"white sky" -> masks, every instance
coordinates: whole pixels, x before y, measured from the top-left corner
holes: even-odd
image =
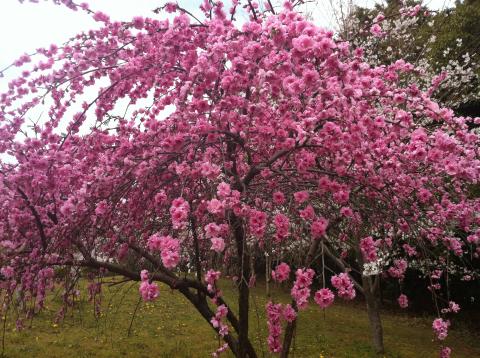
[[[55,6],[50,0],[36,4],[26,2],[21,4],[16,0],[0,0],[0,69],[4,68],[25,52],[32,53],[36,48],[48,46],[53,43],[60,44],[74,35],[84,30],[89,30],[99,25],[83,12],[76,13],[62,6]],[[153,9],[165,3],[165,0],[87,0],[92,9],[104,11],[116,20],[128,20],[137,15],[154,17],[163,16],[152,13]],[[309,9],[313,14],[315,22],[322,27],[332,27],[335,22],[331,4],[347,0],[318,0],[316,6],[309,5]],[[431,7],[437,9],[452,5],[455,0],[427,0],[424,2]],[[202,0],[177,0],[180,5],[191,10],[197,9]],[[377,1],[373,0],[352,0],[357,4],[363,6],[372,6]],[[279,4],[284,1],[277,0],[273,2]],[[78,0],[79,4],[83,0]]]

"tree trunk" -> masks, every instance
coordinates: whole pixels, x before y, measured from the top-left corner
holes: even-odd
[[[380,314],[379,289],[379,279],[377,276],[374,283],[371,276],[362,276],[362,280],[367,309],[368,316],[371,330],[373,346],[377,354],[384,354],[383,329]]]
[[[271,273],[270,260],[270,256],[268,255],[266,255],[265,271],[266,289],[266,293],[267,299],[269,299],[271,294],[270,293],[270,277]]]
[[[250,259],[246,247],[245,232],[242,221],[232,212],[230,212],[229,217],[231,225],[233,229],[237,248],[237,252],[240,266],[238,274],[238,288],[239,292],[238,301],[239,314],[238,341],[239,345],[238,354],[238,358],[255,358],[256,354],[252,350],[248,336],[249,328],[249,290],[248,281],[250,277]]]
[[[296,318],[293,322],[289,322],[287,325],[285,333],[284,338],[282,349],[280,356],[280,358],[288,358],[292,341],[295,335],[295,332],[297,320]],[[292,306],[296,305],[292,302]]]

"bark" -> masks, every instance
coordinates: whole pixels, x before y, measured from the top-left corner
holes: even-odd
[[[384,354],[383,329],[380,314],[379,286],[378,282],[378,278],[374,281],[371,276],[362,276],[362,279],[364,294],[366,300],[367,312],[369,320],[372,337],[372,343],[376,353],[379,354]]]
[[[295,334],[297,320],[296,318],[293,322],[289,322],[287,325],[285,332],[282,349],[280,356],[282,358],[287,358],[289,354],[290,350],[290,347]],[[296,303],[292,300],[292,305],[296,311]]]
[[[239,343],[238,358],[253,358],[257,356],[253,350],[248,348],[251,347],[248,336],[249,328],[249,292],[248,281],[250,277],[250,261],[248,253],[246,249],[245,232],[242,221],[231,211],[229,215],[230,222],[233,229],[237,248],[237,254],[240,261],[238,266],[240,266],[238,275],[239,279],[238,287],[239,293],[238,300],[239,314],[238,341]]]
[[[265,267],[266,265],[265,270],[266,290],[266,294],[267,298],[270,298],[270,276],[271,272],[270,263],[270,255],[266,256]]]
[[[197,310],[211,326],[211,320],[214,316],[214,315],[204,297],[199,297],[198,295],[194,295],[190,290],[186,289],[181,289],[180,291],[194,306]],[[227,343],[229,347],[236,357],[240,357],[239,352],[239,344],[229,333],[222,338]]]

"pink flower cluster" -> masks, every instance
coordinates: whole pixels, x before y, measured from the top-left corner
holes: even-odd
[[[206,237],[210,239],[212,245],[210,249],[219,253],[223,252],[225,248],[225,240],[223,239],[228,233],[228,226],[225,224],[221,224],[219,225],[215,223],[208,223],[204,228]]]
[[[319,239],[325,235],[328,225],[328,220],[322,217],[320,217],[311,224],[311,234],[314,239]]]
[[[312,206],[310,205],[309,205],[303,209],[299,211],[300,217],[307,221],[312,221],[315,217],[315,212]]]
[[[174,229],[181,229],[185,227],[187,223],[190,209],[189,204],[181,197],[180,197],[173,200],[170,209],[170,213],[172,222]]]
[[[417,253],[416,249],[411,246],[407,244],[402,245],[402,246],[404,250],[410,258],[417,255]]]
[[[148,240],[147,245],[150,251],[160,251],[163,265],[167,268],[173,268],[177,266],[180,260],[180,242],[169,235],[165,236],[161,236],[157,233],[151,236]]]
[[[295,201],[297,204],[301,204],[305,202],[309,199],[309,193],[306,191],[301,191],[294,193],[294,197]]]
[[[375,240],[370,236],[367,237],[360,240],[360,248],[364,261],[369,262],[376,261],[377,259],[377,250],[375,242]]]
[[[340,273],[340,274],[332,276],[331,281],[332,285],[337,289],[339,297],[350,300],[355,298],[356,294],[353,283],[347,273]]]
[[[222,319],[226,317],[228,313],[228,308],[224,305],[223,304],[219,306],[218,305],[215,316],[210,320],[210,322],[214,328],[218,330],[220,336],[222,337],[228,334],[228,325],[222,322]]]
[[[231,192],[231,188],[229,184],[224,182],[221,182],[217,187],[217,195],[220,199],[224,199],[230,196]]]
[[[330,289],[326,288],[322,288],[315,293],[314,298],[315,302],[320,306],[320,308],[324,309],[330,306],[334,301],[334,295],[332,291]]]
[[[297,318],[297,314],[293,307],[289,303],[283,307],[282,304],[275,304],[270,301],[266,304],[267,319],[267,323],[269,332],[268,341],[269,350],[274,353],[279,353],[282,347],[281,342],[281,338],[282,328],[281,323],[282,319],[288,322],[293,322]]]
[[[205,234],[207,238],[220,237],[226,237],[228,234],[229,228],[227,224],[222,224],[210,223],[206,225],[205,224],[204,231],[205,229]]]
[[[404,277],[405,272],[408,266],[407,261],[403,259],[398,259],[394,261],[394,265],[388,269],[388,273],[391,277],[401,279],[405,278]]]
[[[293,307],[289,304],[288,304],[284,307],[283,312],[283,318],[288,322],[292,322],[297,318],[297,314]]]
[[[290,269],[289,265],[283,262],[277,266],[275,270],[272,271],[271,275],[273,280],[277,281],[278,282],[282,282],[288,279],[290,273]]]
[[[216,251],[214,252],[220,253],[224,251],[225,247],[225,242],[223,238],[217,237],[215,237],[210,239],[211,243],[212,243],[211,250]]]
[[[441,318],[438,318],[433,321],[432,327],[436,335],[439,340],[445,340],[448,334],[448,329],[450,325],[450,323],[447,319],[446,321]]]
[[[220,173],[220,168],[215,164],[209,162],[205,162],[200,165],[200,169],[201,175],[205,177],[210,179],[214,179],[217,178]]]
[[[285,196],[282,192],[278,191],[273,193],[273,198],[272,196],[273,201],[276,205],[280,205],[285,203]]]
[[[224,213],[225,207],[224,203],[221,201],[215,198],[207,202],[207,208],[208,212],[214,215],[221,215]]]
[[[400,307],[403,308],[407,308],[409,304],[408,299],[408,298],[405,294],[401,294],[398,298],[397,301]]]
[[[288,217],[286,215],[279,213],[274,216],[274,223],[276,230],[276,237],[277,241],[281,242],[282,241],[286,238],[288,237],[290,225]]]
[[[455,301],[450,301],[449,304],[448,308],[445,308],[440,311],[444,314],[449,313],[458,313],[460,310],[460,305],[454,302]]]
[[[440,358],[450,358],[452,350],[450,349],[452,348],[447,347],[443,347],[440,352]]]
[[[146,270],[142,270],[140,275],[141,277],[141,281],[142,281],[139,287],[139,291],[141,296],[144,301],[151,301],[155,300],[158,296],[159,295],[159,291],[158,287],[156,283],[150,283],[149,280],[148,275],[148,271]]]
[[[259,238],[263,237],[265,232],[267,219],[267,216],[265,212],[257,210],[252,210],[250,213],[250,217],[249,222],[250,230],[253,235]]]
[[[5,266],[0,269],[0,272],[5,279],[11,279],[14,275],[14,269],[10,266]]]
[[[291,290],[291,296],[296,302],[299,309],[303,309],[307,307],[309,298],[311,293],[310,287],[312,283],[315,273],[312,269],[308,269],[304,270],[299,268],[296,272],[296,280]]]
[[[220,271],[208,270],[206,274],[205,275],[205,281],[207,284],[207,288],[209,292],[216,292],[216,288],[215,286],[216,282],[220,277],[221,274]]]
[[[268,302],[266,306],[267,320],[269,335],[267,340],[270,351],[274,353],[279,353],[281,350],[281,339],[280,339],[282,331],[281,323],[282,311],[282,304],[273,304],[272,302]]]
[[[375,37],[382,37],[384,34],[380,25],[379,24],[375,24],[371,26],[370,31]]]

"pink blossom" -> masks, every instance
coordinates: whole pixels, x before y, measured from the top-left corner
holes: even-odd
[[[304,209],[299,211],[300,215],[303,219],[307,221],[311,221],[313,220],[315,216],[315,212],[312,206],[310,205],[309,205]]]
[[[184,199],[180,197],[173,200],[170,209],[170,213],[174,229],[180,229],[185,227],[187,223],[190,207],[188,203]]]
[[[166,268],[173,268],[177,266],[180,260],[180,242],[168,235],[166,236],[161,236],[157,233],[152,235],[148,240],[147,245],[150,251],[161,251],[161,258],[163,263]]]
[[[11,279],[14,275],[14,269],[10,266],[5,266],[0,269],[0,273],[2,274],[5,279]]]
[[[448,333],[448,329],[450,325],[450,324],[449,320],[445,321],[441,318],[438,318],[433,321],[432,327],[436,335],[439,340],[443,340],[447,337]]]
[[[370,236],[367,237],[360,240],[360,249],[362,253],[363,259],[367,262],[371,262],[377,260],[377,250],[374,239]]]
[[[388,269],[388,272],[391,277],[396,278],[402,279],[404,278],[404,274],[408,266],[407,261],[403,259],[396,259],[398,260],[394,260],[394,265]]]
[[[303,203],[309,199],[309,193],[306,191],[300,191],[295,193],[294,194],[294,198],[297,204],[299,204]]]
[[[208,238],[216,237],[220,237],[222,232],[222,228],[221,226],[216,224],[217,223],[209,223],[204,227],[206,236]]]
[[[354,216],[353,210],[349,207],[342,207],[340,210],[340,214],[341,214],[346,217],[351,218],[355,217]]]
[[[459,305],[453,301],[450,301],[449,304],[448,308],[445,308],[441,310],[441,313],[445,314],[448,313],[458,313],[460,310],[460,305]]]
[[[207,289],[211,292],[215,292],[215,286],[216,282],[220,277],[221,274],[220,271],[208,270],[206,274],[205,275],[205,281],[207,284]]]
[[[449,302],[449,307],[451,311],[451,312],[456,313],[458,313],[460,310],[460,305],[459,305],[456,303],[452,301]]]
[[[440,354],[440,358],[450,358],[452,349],[448,347],[443,347],[441,350]]]
[[[266,306],[267,320],[269,335],[267,340],[270,351],[274,353],[279,353],[281,350],[281,336],[282,330],[281,326],[282,308],[282,304],[273,304],[272,302],[268,302]]]
[[[139,287],[139,291],[143,300],[146,301],[151,301],[155,300],[158,296],[159,295],[159,291],[158,287],[156,283],[150,283],[147,281],[142,281]]]
[[[273,279],[274,280],[278,282],[282,282],[288,279],[290,273],[290,269],[289,265],[283,262],[278,265],[274,271],[272,271],[271,275]]]
[[[370,29],[370,32],[376,37],[382,37],[384,34],[380,25],[378,24],[373,24]]]
[[[218,237],[215,237],[210,239],[212,244],[211,249],[211,250],[215,251],[219,253],[223,252],[225,248],[225,243],[223,239]]]
[[[407,244],[405,244],[402,246],[405,251],[406,252],[408,256],[416,256],[417,252],[413,247]]]
[[[250,213],[250,217],[249,224],[251,233],[255,236],[260,238],[264,235],[266,227],[267,216],[264,212],[256,210],[252,210]]]
[[[135,28],[138,29],[142,29],[144,25],[144,18],[140,16],[135,16],[133,19],[132,23]]]
[[[314,239],[318,239],[322,237],[326,234],[327,226],[328,228],[328,220],[322,217],[320,217],[312,223],[310,228],[311,230],[311,234]]]
[[[432,196],[431,192],[429,190],[422,188],[418,191],[417,196],[422,203],[427,203],[430,199]]]
[[[311,269],[298,269],[296,272],[296,279],[294,284],[291,290],[291,296],[296,302],[299,309],[304,309],[307,307],[309,298],[311,293],[310,287],[312,283],[315,272]]]
[[[141,281],[145,281],[148,280],[149,274],[148,276],[148,271],[146,270],[141,270],[140,275]]]
[[[296,312],[290,304],[287,304],[284,308],[282,314],[283,314],[283,318],[288,322],[292,322],[297,318],[297,314]]]
[[[177,4],[173,2],[169,2],[164,5],[165,6],[165,10],[169,13],[174,13],[177,9]]]
[[[205,162],[200,165],[200,171],[203,176],[210,179],[216,179],[220,173],[220,168],[215,164],[209,162]]]
[[[273,193],[273,202],[278,205],[280,205],[284,203],[285,201],[285,197],[283,193],[279,191]]]
[[[99,202],[96,207],[95,212],[96,215],[100,216],[104,215],[107,211],[108,209],[108,205],[106,201],[104,200],[100,202]]]
[[[287,237],[288,237],[289,233],[289,221],[288,217],[282,214],[278,214],[274,216],[274,224],[276,228],[276,235],[279,241],[281,241]]]
[[[320,308],[324,309],[328,307],[333,303],[334,299],[334,295],[332,291],[330,289],[326,288],[322,288],[315,293],[314,298],[315,302],[320,306]]]
[[[106,22],[106,23],[110,21],[109,18],[109,16],[102,12],[98,11],[99,12],[94,13],[93,18],[95,21],[102,22]]]
[[[219,306],[218,305],[215,316],[210,320],[210,322],[214,328],[218,330],[220,336],[222,337],[228,334],[228,325],[226,325],[223,321],[223,319],[227,316],[228,312],[228,308],[224,305],[223,304]]]
[[[224,199],[230,195],[231,194],[231,190],[230,185],[224,182],[221,182],[217,187],[217,194],[219,198]]]
[[[314,45],[314,41],[312,37],[307,35],[302,35],[292,40],[293,47],[297,50],[301,52],[304,52],[310,50]]]
[[[408,301],[408,297],[406,295],[402,294],[398,297],[397,301],[400,307],[403,308],[407,308],[409,304]]]
[[[344,299],[351,300],[355,298],[356,294],[353,283],[347,273],[340,273],[340,274],[332,276],[331,281],[332,285],[336,288],[338,292],[338,296]]]
[[[349,197],[350,193],[348,190],[339,190],[333,194],[333,197],[336,202],[340,204],[345,204],[349,201]]]
[[[209,201],[207,205],[207,210],[212,214],[216,215],[223,214],[224,210],[224,206],[223,202],[217,199],[213,199]]]

